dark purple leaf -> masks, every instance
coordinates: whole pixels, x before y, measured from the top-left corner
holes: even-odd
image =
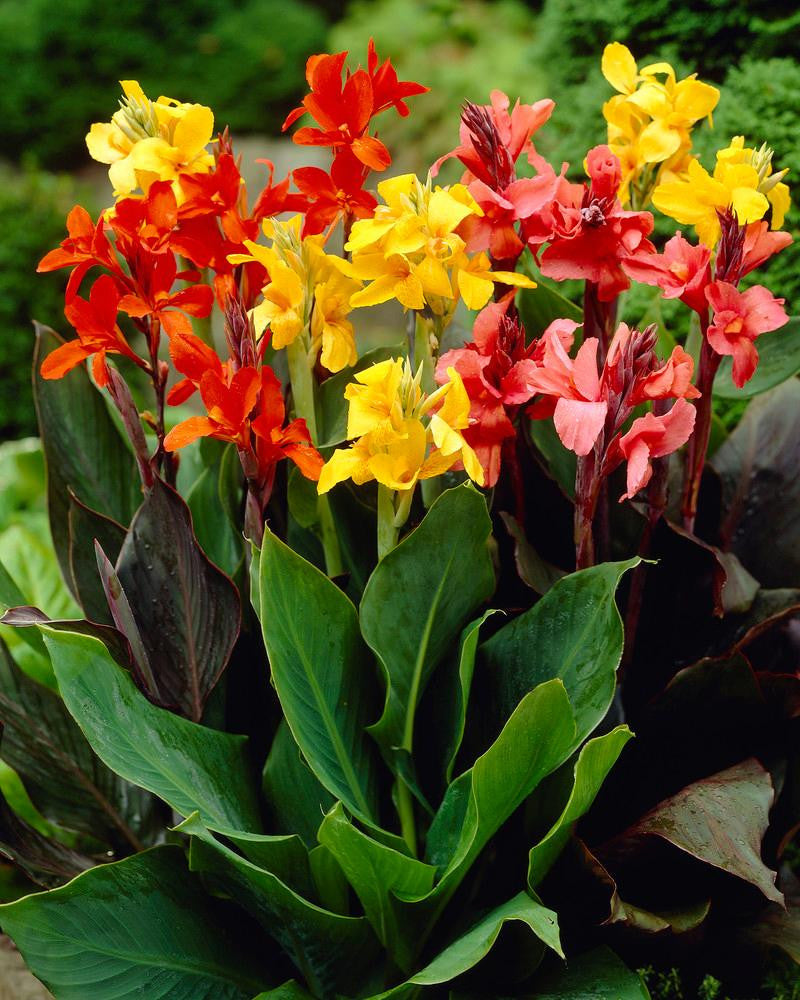
[[[194,721],[200,721],[206,700],[225,669],[239,632],[240,622],[240,604],[237,590],[229,578],[209,561],[198,544],[192,529],[191,515],[185,503],[173,489],[157,478],[132,522],[118,559],[116,572],[138,628],[160,698]]]
[[[69,535],[69,558],[73,589],[87,618],[96,622],[111,625],[114,621],[110,615],[95,555],[95,543],[99,543],[111,562],[115,562],[125,538],[126,530],[123,526],[86,506],[70,490],[68,519]]]

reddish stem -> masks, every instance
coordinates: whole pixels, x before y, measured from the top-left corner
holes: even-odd
[[[576,470],[575,497],[574,536],[576,550],[576,569],[583,569],[595,564],[595,550],[593,526],[602,480],[601,471],[602,435],[589,455],[578,457]]]
[[[690,532],[694,532],[701,483],[709,442],[713,409],[713,383],[722,358],[710,347],[706,335],[709,320],[707,313],[700,316],[702,340],[697,383],[697,387],[702,395],[695,401],[696,413],[695,429],[689,443],[685,470],[681,509],[684,527]]]

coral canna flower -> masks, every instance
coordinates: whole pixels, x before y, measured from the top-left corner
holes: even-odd
[[[662,457],[672,453],[685,444],[693,432],[696,415],[696,408],[680,397],[666,414],[660,416],[650,413],[636,419],[629,430],[619,441],[619,448],[627,463],[627,492],[620,497],[620,501],[631,499],[647,485],[652,475],[651,459]]]
[[[712,320],[707,331],[708,342],[717,354],[733,356],[733,381],[739,389],[753,376],[758,363],[758,352],[754,342],[761,334],[778,329],[788,322],[789,318],[783,308],[784,300],[775,298],[767,288],[758,284],[741,293],[732,283],[717,280],[706,289],[706,297],[713,310]]]

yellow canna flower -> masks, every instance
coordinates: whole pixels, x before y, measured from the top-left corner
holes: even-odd
[[[785,173],[773,174],[771,164],[772,152],[764,147],[759,151],[744,148],[742,137],[736,137],[726,149],[718,151],[713,175],[709,174],[696,159],[689,163],[686,179],[669,180],[659,185],[653,193],[653,203],[657,209],[682,224],[694,226],[701,241],[712,248],[721,234],[717,211],[732,210],[741,226],[762,219],[773,203],[772,229],[780,227],[789,201],[788,187],[780,182]]]
[[[344,393],[349,402],[348,435],[357,439],[347,448],[337,449],[323,468],[318,485],[319,494],[325,493],[339,482],[349,479],[359,485],[373,480],[390,490],[406,493],[414,488],[417,481],[439,475],[461,460],[468,475],[479,484],[483,484],[483,471],[477,457],[460,433],[469,423],[470,400],[457,372],[449,369],[450,380],[427,397],[420,389],[421,368],[413,375],[408,361],[400,358],[383,362],[357,374]]]
[[[91,157],[100,162],[110,164],[109,175],[116,197],[129,195],[138,188],[146,191],[155,180],[173,180],[176,196],[181,200],[182,192],[177,180],[180,173],[207,173],[213,168],[214,158],[206,149],[213,136],[214,118],[210,108],[197,104],[180,103],[164,96],[153,102],[148,99],[137,81],[121,81],[124,97],[109,123],[94,123],[85,139]]]
[[[252,311],[256,332],[269,326],[272,334],[272,344],[277,350],[292,343],[306,325],[304,310],[305,298],[304,287],[297,273],[281,261],[276,261],[270,270],[270,281],[262,290],[263,299]]]
[[[463,254],[457,272],[457,281],[460,292],[466,306],[472,310],[480,310],[491,298],[496,283],[525,288],[535,288],[537,283],[525,275],[514,272],[500,271],[493,271],[488,254],[481,252],[470,258]]]
[[[489,300],[495,281],[525,287],[536,287],[527,277],[509,272],[491,272],[489,259],[485,252],[472,259],[465,252],[466,242],[458,230],[467,219],[484,214],[464,184],[433,188],[430,176],[424,185],[414,175],[408,174],[381,182],[377,189],[385,204],[377,206],[373,218],[355,221],[345,249],[352,254],[352,263],[343,266],[344,273],[368,283],[351,297],[351,306],[355,308],[377,304],[394,298],[406,308],[420,311],[426,307],[433,313],[441,330],[452,316],[460,296],[470,308],[479,309]]]
[[[698,122],[711,116],[720,96],[717,88],[696,79],[696,73],[677,81],[673,67],[667,62],[653,63],[640,69],[629,49],[615,41],[604,49],[601,66],[604,76],[618,93],[604,104],[603,113],[608,125],[608,145],[622,163],[623,175],[620,197],[624,204],[629,201],[637,208],[645,207],[656,184],[664,180],[666,174],[676,173],[676,164],[684,163],[691,146],[691,131]]]
[[[349,263],[324,251],[322,236],[301,237],[301,216],[286,220],[267,219],[262,224],[263,231],[271,240],[270,247],[244,240],[248,253],[228,255],[229,262],[237,264],[257,260],[266,270],[270,281],[262,289],[263,299],[250,311],[258,336],[268,327],[271,331],[273,346],[278,349],[291,346],[302,333],[311,366],[322,349],[321,362],[330,371],[338,371],[356,361],[354,330],[346,318],[351,308],[351,296],[362,286],[353,277]]]
[[[350,303],[351,295],[360,289],[360,283],[346,276],[341,271],[333,270],[328,279],[315,287],[311,324],[313,347],[321,344],[321,363],[328,371],[337,372],[356,363],[357,357],[353,325],[347,318],[352,308]]]

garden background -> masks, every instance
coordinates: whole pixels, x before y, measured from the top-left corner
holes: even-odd
[[[422,174],[452,136],[454,145],[462,101],[484,103],[493,87],[529,102],[552,96],[559,111],[537,138],[537,149],[553,163],[568,160],[579,178],[584,149],[606,138],[601,105],[612,93],[600,72],[599,53],[611,39],[627,43],[640,63],[667,58],[681,76],[696,70],[700,78],[723,86],[713,130],[697,130],[694,143],[707,167],[713,164],[713,150],[740,133],[752,145],[769,144],[794,187],[800,172],[800,63],[796,58],[800,11],[762,0],[704,0],[690,4],[664,0],[611,0],[590,7],[578,0],[357,0],[349,4],[287,0],[182,0],[181,4],[130,0],[126,5],[110,5],[104,0],[0,0],[0,119],[4,124],[0,161],[0,457],[0,557],[8,564],[24,549],[31,602],[52,610],[60,585],[47,549],[42,460],[35,442],[16,443],[37,433],[30,380],[34,317],[63,333],[63,274],[36,275],[36,263],[64,236],[64,216],[79,201],[95,216],[107,200],[106,168],[90,161],[82,138],[91,122],[107,120],[120,78],[139,79],[147,93],[168,95],[213,106],[219,128],[230,125],[245,165],[264,155],[276,161],[278,177],[298,161],[298,148],[280,136],[280,120],[306,88],[303,73],[307,55],[316,51],[363,50],[372,35],[381,54],[391,58],[401,79],[418,80],[431,88],[410,119],[391,123],[382,136],[397,154],[392,172],[412,170]],[[796,242],[775,259],[764,282],[796,313],[800,295],[800,214],[795,206],[786,223]],[[646,299],[626,305],[637,318],[645,313],[653,289],[640,288]],[[13,774],[0,771],[0,783],[9,802],[14,798]],[[660,302],[660,320],[671,323],[670,302]],[[300,162],[313,162],[314,149],[305,149]],[[675,226],[662,218],[662,236]],[[15,984],[7,996],[23,997]],[[6,985],[0,972],[0,1000]]]

